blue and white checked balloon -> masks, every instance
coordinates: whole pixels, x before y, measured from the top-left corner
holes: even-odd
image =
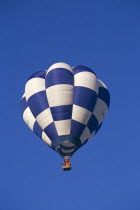
[[[49,145],[53,149],[57,151],[62,157],[66,156],[71,157],[77,149],[78,149],[94,136],[100,128],[103,120],[109,108],[110,100],[110,95],[108,90],[104,83],[97,79],[96,75],[90,68],[83,66],[77,66],[72,68],[65,63],[56,63],[47,70],[38,72],[32,75],[27,82],[25,86],[25,92],[21,100],[21,107],[23,115],[23,118],[25,122],[33,132]]]

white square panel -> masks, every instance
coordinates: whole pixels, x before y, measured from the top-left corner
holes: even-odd
[[[23,118],[25,122],[31,130],[33,130],[34,122],[35,124],[35,119],[30,109],[28,108],[30,107],[27,107],[24,112],[23,114]]]
[[[87,126],[86,126],[80,138],[82,145],[86,139],[87,140],[90,136],[91,135],[90,131]]]
[[[94,73],[83,71],[85,72],[80,72],[74,75],[74,86],[80,86],[88,88],[94,90],[97,94],[98,92],[98,84],[97,80],[96,75],[92,74]]]
[[[102,122],[108,110],[108,108],[105,102],[99,98],[97,98],[97,101],[95,107],[93,111],[93,115],[95,116],[98,121],[99,124]]]
[[[51,147],[51,141],[47,135],[46,135],[44,131],[42,133],[42,140],[46,143]]]
[[[73,104],[73,91],[74,87],[72,85],[64,84],[58,84],[60,85],[55,85],[48,88],[46,90],[49,106],[50,107],[52,107],[64,105],[69,105]]]
[[[70,134],[71,124],[71,119],[67,119],[69,120],[54,121],[54,122],[58,135],[66,135]]]
[[[45,90],[45,79],[39,78],[33,78],[29,80],[26,84],[25,88],[26,100],[27,100],[33,95],[38,92]]]
[[[36,120],[42,129],[43,130],[50,124],[53,122],[52,114],[51,113],[50,108],[47,108],[47,109],[40,113],[36,118]]]
[[[88,122],[91,116],[92,112],[91,112],[88,110],[82,107],[78,106],[74,104],[73,107],[72,115],[72,119],[81,123],[85,125],[87,125]]]
[[[57,68],[63,68],[73,73],[73,70],[72,69],[68,64],[60,62],[61,63],[56,63],[54,64],[48,69],[47,74],[51,71]]]

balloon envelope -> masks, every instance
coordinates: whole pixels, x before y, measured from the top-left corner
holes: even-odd
[[[68,156],[68,157],[72,156],[77,149],[78,149],[94,136],[100,128],[103,120],[109,108],[110,100],[110,95],[108,90],[105,84],[99,80],[94,72],[90,68],[83,66],[76,66],[72,68],[68,65],[64,63],[56,63],[47,70],[38,72],[32,75],[27,82],[25,86],[25,92],[21,100],[21,107],[23,115],[23,118],[25,122],[33,132],[49,145],[53,149],[59,153],[63,157]]]

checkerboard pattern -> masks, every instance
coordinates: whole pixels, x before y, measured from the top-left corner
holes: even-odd
[[[94,72],[90,68],[83,66],[77,66],[72,68],[68,65],[64,63],[56,63],[47,70],[38,72],[32,75],[27,82],[25,86],[25,92],[21,100],[21,107],[23,115],[23,118],[25,122],[33,132],[49,145],[53,149],[57,151],[62,157],[67,156],[72,156],[72,154],[94,136],[100,128],[103,120],[109,108],[110,100],[110,95],[108,90],[104,83],[99,80]]]

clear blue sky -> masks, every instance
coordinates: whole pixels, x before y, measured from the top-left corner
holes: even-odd
[[[139,157],[140,145],[139,122],[139,113],[140,101],[139,97],[140,67],[140,1],[136,0],[119,0],[115,1],[111,0],[73,0],[69,1],[65,0],[32,0],[28,1],[6,0],[0,1],[0,61],[1,109],[0,166],[0,210],[71,210],[140,210],[139,190],[140,184],[140,170]],[[87,65],[95,71],[99,79],[103,80],[107,85],[111,94],[111,104],[109,112],[100,131],[94,139],[78,151],[71,159],[73,170],[69,172],[62,172],[61,167],[62,159],[44,143],[30,131],[23,121],[19,106],[20,99],[24,89],[24,85],[28,77],[33,73],[37,71],[46,69],[55,62],[65,62],[72,66],[79,65]]]

